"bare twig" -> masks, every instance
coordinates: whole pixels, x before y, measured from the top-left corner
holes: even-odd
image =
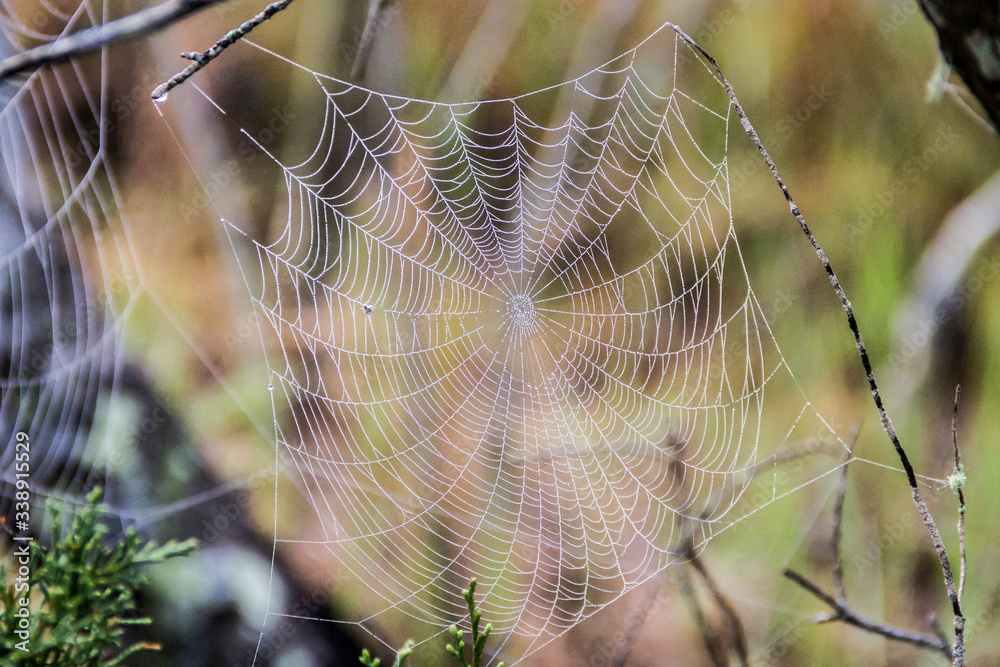
[[[693,616],[704,645],[712,662],[715,667],[728,667],[728,661],[717,636],[706,618],[696,593],[691,584],[690,576],[686,569],[682,569],[679,575],[679,589]]]
[[[12,56],[0,62],[0,80],[49,64],[60,62],[88,54],[115,43],[139,38],[162,29],[214,4],[218,4],[225,0],[170,0],[163,3],[107,23],[80,31]]]
[[[849,464],[853,454],[853,448],[859,432],[859,426],[855,424],[849,438],[844,462],[840,471],[838,486],[833,509],[832,536],[831,543],[832,547],[834,584],[838,603],[846,605],[843,564],[841,554],[841,543],[844,503],[846,498],[847,482]]]
[[[803,576],[790,569],[783,569],[782,574],[828,605],[834,611],[833,615],[824,620],[838,620],[871,633],[877,634],[888,639],[905,643],[925,649],[930,649],[941,653],[951,660],[952,656],[951,647],[948,643],[933,635],[904,630],[871,622],[859,616]]]
[[[741,620],[729,601],[723,594],[698,556],[691,550],[689,563],[698,573],[713,596],[715,601],[729,624],[733,637],[734,649],[742,667],[749,667],[749,661],[745,632]]]
[[[675,25],[674,30],[689,45],[707,59],[727,92],[744,129],[764,159],[783,194],[791,210],[826,271],[833,288],[839,298],[855,340],[859,355],[882,426],[894,448],[904,470],[914,502],[931,538],[939,560],[954,615],[955,645],[953,664],[957,667],[964,665],[964,627],[965,621],[946,548],[936,523],[920,491],[912,464],[903,448],[890,418],[884,406],[865,345],[850,302],[825,252],[810,229],[783,180],[773,160],[765,148],[738,100],[731,85],[722,73],[714,58]]]
[[[385,12],[395,4],[396,0],[370,0],[369,11],[359,40],[351,75],[351,81],[360,82],[364,78],[371,50],[376,36],[384,22]]]
[[[956,492],[959,500],[959,510],[958,529],[960,548],[960,576],[958,590],[959,602],[963,598],[966,576],[967,565],[966,548],[965,521],[966,507],[963,488],[965,481],[965,475],[960,457],[960,452],[958,443],[957,426],[958,411],[961,392],[961,386],[957,385],[955,394],[952,427],[955,470],[949,481]]]
[[[952,656],[951,645],[938,628],[934,627],[936,620],[931,624],[936,634],[927,635],[869,621],[861,617],[849,609],[846,598],[841,547],[841,540],[848,471],[853,449],[858,433],[858,427],[854,426],[848,441],[848,450],[845,461],[841,468],[834,504],[831,540],[833,555],[833,576],[836,596],[831,596],[803,576],[789,569],[782,570],[784,575],[817,597],[833,609],[834,613],[817,619],[816,623],[843,622],[893,640],[940,652],[951,660]]]
[[[278,0],[266,6],[264,10],[235,29],[230,31],[205,52],[194,58],[189,51],[181,56],[194,62],[186,68],[155,88],[152,93],[152,98],[156,101],[162,101],[170,90],[184,82],[217,57],[226,49],[241,39],[255,28],[289,6],[293,0]]]

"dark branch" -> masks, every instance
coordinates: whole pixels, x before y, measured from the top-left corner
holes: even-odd
[[[711,593],[717,605],[727,620],[733,636],[734,648],[741,667],[749,667],[749,659],[745,632],[741,620],[729,601],[723,594],[712,577],[698,557],[692,550],[689,563],[698,573]]]
[[[843,511],[846,494],[848,471],[853,449],[858,433],[858,427],[855,426],[848,441],[848,452],[840,473],[838,486],[834,504],[832,530],[833,574],[836,596],[831,596],[803,576],[789,569],[783,570],[783,575],[814,595],[831,607],[835,613],[820,618],[816,622],[820,623],[833,622],[843,622],[869,632],[897,641],[940,652],[951,660],[954,654],[951,646],[932,615],[931,625],[935,635],[926,635],[868,621],[850,610],[846,599],[841,551],[841,539],[843,520]]]
[[[891,442],[904,470],[914,502],[930,536],[939,560],[952,607],[956,637],[956,645],[960,643],[965,622],[947,551],[936,523],[920,491],[913,467],[899,439],[894,426],[884,406],[865,345],[850,302],[825,252],[810,229],[778,171],[776,166],[746,115],[731,85],[722,73],[714,58],[682,31],[674,26],[675,31],[694,49],[703,55],[714,69],[720,81],[725,88],[744,129],[764,159],[790,207],[792,213],[825,269],[832,286],[840,300],[850,328],[854,336],[858,352],[883,429]],[[962,665],[963,654],[956,653],[954,663],[956,667]]]
[[[91,53],[118,42],[136,39],[160,30],[177,22],[192,14],[224,0],[171,0],[122,18],[63,37],[49,43],[12,56],[0,62],[0,80],[49,64],[65,61]]]
[[[974,96],[979,100],[996,129],[1000,130],[1000,45],[1000,4],[979,0],[920,0],[920,6],[937,32],[941,50],[948,64],[958,73]]]
[[[950,660],[952,659],[951,646],[945,641],[933,635],[904,630],[871,622],[859,616],[803,576],[789,569],[784,569],[783,575],[794,582],[829,606],[833,611],[833,615],[824,619],[830,621],[841,621],[871,633],[879,635],[888,639],[939,652]]]
[[[961,393],[961,386],[957,385],[955,393],[952,426],[954,457],[955,467],[951,482],[954,487],[959,499],[959,515],[958,528],[960,543],[960,576],[958,593],[960,600],[964,593],[967,565],[965,531],[965,519],[966,507],[963,488],[965,480],[965,475],[960,456],[960,451],[958,443],[957,425],[958,411]]]
[[[170,90],[184,82],[216,58],[227,48],[241,39],[255,28],[289,6],[293,0],[278,0],[269,5],[262,11],[254,17],[228,33],[202,54],[183,53],[182,57],[193,61],[191,65],[175,75],[162,84],[156,87],[152,93],[152,98],[157,101],[162,101]]]
[[[713,665],[717,667],[728,667],[728,662],[718,637],[708,621],[701,606],[696,593],[691,584],[690,576],[686,569],[682,569],[679,576],[679,589],[683,599],[688,605],[699,631],[700,636]]]
[[[960,575],[957,595],[960,604],[964,594],[967,567],[965,519],[966,507],[963,488],[965,481],[965,475],[961,461],[958,442],[957,425],[958,411],[961,392],[961,386],[957,385],[955,394],[952,425],[955,470],[949,481],[956,492],[959,500],[959,508],[958,529],[960,552]],[[964,623],[961,632],[956,628],[954,651],[956,657],[964,658]]]

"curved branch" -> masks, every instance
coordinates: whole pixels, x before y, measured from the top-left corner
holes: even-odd
[[[161,30],[195,13],[225,0],[170,0],[163,3],[121,18],[59,38],[52,42],[33,48],[0,61],[0,81],[21,73],[34,70],[44,65],[65,61],[94,52],[114,43],[136,39]]]
[[[194,62],[186,68],[155,88],[151,94],[154,101],[161,101],[165,99],[168,92],[185,81],[217,57],[226,49],[241,39],[255,28],[289,6],[293,0],[277,0],[268,5],[258,14],[227,33],[204,53],[185,53],[181,56]]]

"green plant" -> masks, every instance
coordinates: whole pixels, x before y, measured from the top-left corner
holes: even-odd
[[[0,663],[7,665],[111,666],[119,664],[136,652],[159,648],[154,644],[138,642],[122,648],[127,626],[148,625],[151,619],[137,615],[136,592],[148,583],[142,567],[189,554],[195,547],[195,540],[181,542],[171,541],[159,547],[153,541],[143,541],[131,527],[115,545],[105,544],[109,528],[99,520],[105,508],[100,504],[101,490],[96,487],[87,497],[87,503],[73,518],[69,531],[65,531],[62,514],[56,504],[49,505],[53,528],[52,546],[46,550],[34,541],[29,544],[27,560],[28,577],[10,581],[6,566],[0,566],[0,575],[7,584],[0,595]]]
[[[401,667],[402,661],[412,653],[414,644],[412,640],[408,640],[403,647],[398,653],[392,667]],[[364,649],[360,658],[361,663],[366,667],[379,667],[381,661],[377,658],[372,658],[368,650]]]
[[[492,630],[491,624],[487,624],[485,628],[480,633],[481,612],[476,609],[474,597],[477,580],[473,578],[470,582],[469,587],[461,592],[469,611],[472,637],[472,663],[468,661],[465,650],[466,644],[463,638],[464,633],[454,625],[448,629],[455,643],[446,645],[446,651],[463,667],[481,667],[483,653],[487,639]],[[402,661],[413,652],[413,641],[407,641],[396,657],[393,667],[401,667]],[[361,663],[366,667],[379,667],[380,659],[372,659],[369,651],[364,649],[360,658]],[[504,663],[500,662],[498,667],[504,667]]]
[[[482,633],[478,632],[481,618],[481,612],[475,608],[474,596],[477,579],[473,578],[470,582],[469,588],[463,590],[462,594],[467,604],[469,611],[471,624],[473,659],[471,665],[467,660],[464,649],[465,645],[463,638],[463,632],[453,625],[448,629],[455,641],[455,645],[448,644],[445,649],[464,667],[481,667],[481,660],[486,641],[492,630],[492,624],[487,624]],[[503,667],[505,663],[501,662],[498,667]]]

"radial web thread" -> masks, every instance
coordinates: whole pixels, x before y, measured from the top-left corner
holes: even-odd
[[[465,617],[457,591],[473,576],[478,579],[483,613],[501,637],[508,664],[536,649],[759,509],[828,473],[840,464],[843,444],[804,397],[774,340],[750,283],[734,230],[728,174],[729,140],[741,136],[725,90],[704,59],[668,24],[628,53],[577,79],[519,97],[448,105],[382,94],[311,71],[255,43],[274,65],[308,79],[324,117],[309,153],[292,160],[242,129],[285,178],[287,219],[273,238],[255,238],[236,221],[225,222],[266,338],[281,352],[269,355],[278,455],[315,510],[320,543],[366,593],[352,620],[374,632],[406,618],[418,639],[427,639]],[[776,484],[774,467],[798,456],[807,440],[823,440],[835,454]],[[227,111],[199,88],[215,112]]]

